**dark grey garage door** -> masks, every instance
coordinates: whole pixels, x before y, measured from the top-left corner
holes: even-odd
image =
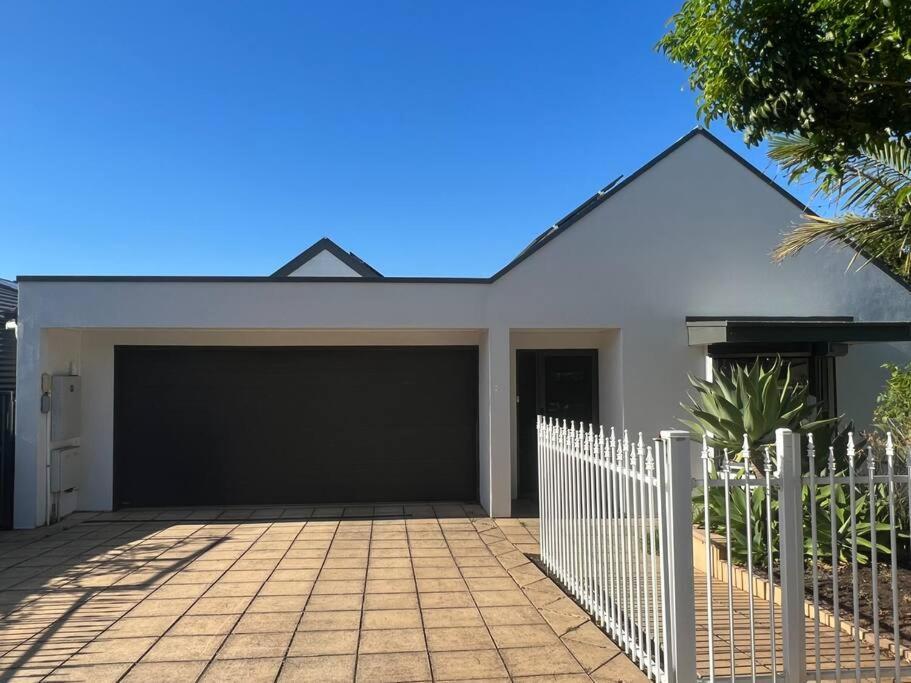
[[[114,501],[121,506],[163,506],[477,499],[478,352],[475,347],[335,347],[331,348],[269,347],[130,347],[115,348]]]

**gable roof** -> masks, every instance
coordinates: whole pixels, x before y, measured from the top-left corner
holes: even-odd
[[[543,233],[511,261],[491,277],[491,281],[500,278],[539,249],[561,234],[586,215],[619,192],[672,153],[696,136],[701,136],[707,139],[801,210],[807,213],[812,213],[808,206],[774,181],[712,134],[702,127],[696,127],[628,176],[620,176],[561,219]]]
[[[271,277],[286,277],[324,251],[329,253],[361,276],[367,278],[383,278],[382,274],[351,252],[346,252],[329,238],[323,237],[273,273]]]
[[[628,176],[620,176],[585,201],[538,236],[513,259],[490,277],[385,277],[354,254],[343,250],[330,239],[324,237],[268,277],[244,276],[18,276],[17,281],[106,281],[235,282],[269,281],[274,282],[294,282],[304,280],[314,282],[354,282],[488,284],[496,281],[568,229],[586,215],[615,195],[696,136],[702,136],[801,211],[809,215],[816,215],[808,206],[704,128],[696,127]],[[288,276],[324,249],[358,273],[359,277],[317,276]],[[911,284],[894,273],[879,259],[860,252],[864,258],[906,289],[911,291]]]

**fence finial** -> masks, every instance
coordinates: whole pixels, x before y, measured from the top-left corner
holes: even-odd
[[[853,437],[853,432],[848,432],[847,441],[847,445],[846,449],[849,460],[849,464],[853,465],[853,461],[855,453],[855,445]]]
[[[771,471],[771,454],[769,446],[765,446],[764,451],[764,458],[763,463],[765,472],[768,473]],[[779,466],[780,464],[780,455],[779,453]]]
[[[866,450],[868,472],[872,475],[875,471],[875,461],[873,453],[872,446],[867,445],[865,450]]]

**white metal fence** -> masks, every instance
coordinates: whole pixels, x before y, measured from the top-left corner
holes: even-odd
[[[870,447],[856,449],[851,438],[839,451],[832,447],[819,459],[811,442],[803,459],[799,435],[779,429],[774,446],[752,454],[747,447],[732,453],[694,444],[687,432],[666,431],[648,444],[643,439],[538,418],[539,492],[542,560],[546,567],[653,681],[698,681],[911,680],[911,658],[901,646],[899,559],[898,515],[910,514],[911,468],[897,463],[890,439],[879,458]],[[700,570],[694,569],[694,517],[706,531]],[[860,595],[871,595],[870,614],[862,620]],[[887,567],[889,578],[881,582],[880,567]],[[892,624],[885,634],[879,622]]]

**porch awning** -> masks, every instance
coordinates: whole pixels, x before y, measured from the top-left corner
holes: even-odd
[[[911,341],[911,322],[859,322],[848,316],[826,317],[761,317],[687,316],[686,321],[689,346],[697,346],[719,344],[792,343],[824,343],[851,344],[855,343]]]

